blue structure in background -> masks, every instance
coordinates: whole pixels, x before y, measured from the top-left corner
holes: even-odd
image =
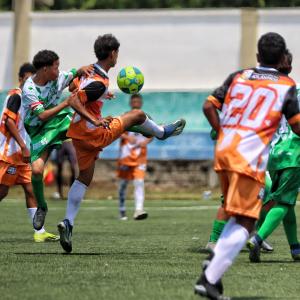
[[[171,122],[181,117],[186,118],[187,124],[184,133],[179,136],[171,138],[165,141],[160,141],[156,139],[149,145],[148,150],[149,158],[157,160],[171,160],[175,159],[190,160],[208,160],[213,159],[214,144],[209,135],[210,127],[202,112],[202,105],[209,93],[207,92],[142,92],[144,100],[143,110],[149,114],[153,119],[159,123],[166,122]],[[130,109],[128,104],[130,96],[123,93],[116,93],[116,100],[106,100],[110,102],[103,105],[103,116],[111,115],[116,116],[121,114]],[[99,156],[104,159],[114,159],[118,157],[119,140],[115,142],[104,150]],[[2,109],[2,105],[6,95],[4,91],[0,93],[0,112]]]

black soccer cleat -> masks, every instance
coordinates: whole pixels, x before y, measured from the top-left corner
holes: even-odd
[[[204,273],[200,276],[194,287],[194,293],[200,296],[205,297],[212,300],[230,300],[230,298],[222,295],[219,290],[217,286],[217,284],[212,284],[208,282],[206,277]]]
[[[35,213],[33,220],[33,226],[35,230],[41,230],[44,225],[47,212],[47,209],[39,207],[38,207]]]
[[[72,231],[73,227],[70,223],[68,219],[65,219],[57,225],[60,236],[60,243],[63,249],[68,253],[72,252],[72,239],[71,241],[72,235]]]
[[[248,241],[246,245],[249,250],[249,258],[250,262],[255,263],[259,263],[261,262],[260,257],[261,246],[260,245],[256,238],[256,236],[252,236]]]

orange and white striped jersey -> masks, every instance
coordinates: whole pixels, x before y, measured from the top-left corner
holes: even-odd
[[[1,116],[0,135],[0,160],[11,164],[18,165],[27,165],[22,160],[22,155],[21,148],[6,127],[5,122],[8,117],[14,120],[18,129],[19,133],[21,137],[26,144],[26,139],[28,139],[28,136],[24,127],[24,111],[21,104],[21,89],[17,88],[16,89],[10,90],[5,100]]]
[[[278,127],[283,113],[290,125],[300,121],[300,112],[296,92],[296,84],[292,79],[271,68],[257,67],[257,68],[242,70],[234,73],[229,76],[221,87],[217,88],[208,99],[219,109],[221,109],[220,120],[220,130],[215,151],[215,168],[217,171],[226,170],[240,173],[251,177],[258,181],[263,183],[269,154],[269,145]]]
[[[140,165],[146,165],[147,163],[147,146],[141,146],[141,142],[142,143],[149,139],[145,137],[142,134],[133,132],[126,132],[125,135],[133,137],[134,142],[130,142],[126,137],[122,136],[121,135],[120,142],[120,147],[118,163],[119,165],[123,165],[133,167]]]
[[[94,64],[94,70],[93,74],[88,77],[77,78],[73,81],[77,89],[79,89],[78,94],[81,102],[85,107],[88,112],[98,119],[101,117],[101,111],[103,104],[103,102],[106,98],[107,91],[109,83],[108,75],[98,64]],[[71,124],[67,133],[67,136],[73,139],[80,140],[88,140],[92,141],[94,138],[99,137],[99,135],[103,129],[102,127],[97,127],[85,119],[75,112]]]

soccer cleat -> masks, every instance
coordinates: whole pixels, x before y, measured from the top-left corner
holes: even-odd
[[[216,242],[211,242],[209,241],[205,247],[206,250],[208,250],[208,252],[213,252],[216,245]]]
[[[194,287],[194,293],[200,296],[205,297],[212,300],[230,300],[230,298],[228,297],[223,296],[220,292],[216,283],[215,285],[208,282],[206,277],[204,273],[200,276]]]
[[[47,209],[42,208],[38,207],[34,216],[33,221],[33,226],[36,230],[40,230],[44,226],[46,214],[47,214]]]
[[[71,241],[72,235],[72,231],[73,227],[70,223],[68,219],[65,219],[57,225],[60,236],[60,243],[63,249],[68,253],[72,252],[72,239]]]
[[[273,252],[274,250],[274,248],[266,241],[262,241],[261,250],[263,250],[265,252]]]
[[[144,211],[140,210],[136,210],[133,217],[135,221],[136,220],[142,220],[147,219],[148,215],[148,213]]]
[[[127,221],[128,219],[128,217],[126,216],[121,216],[120,219],[122,221]]]
[[[292,249],[291,251],[291,255],[294,261],[300,261],[300,247],[298,248]]]
[[[254,236],[250,238],[247,243],[247,247],[249,250],[249,258],[250,262],[257,263],[261,262],[260,257],[260,246],[256,238],[256,236]]]
[[[35,232],[33,237],[35,242],[38,243],[49,242],[53,241],[57,241],[59,240],[59,236],[49,233],[45,231],[46,232],[41,233]]]
[[[164,140],[172,136],[175,136],[181,134],[186,124],[186,121],[183,119],[179,119],[173,123],[166,125],[163,126],[164,130],[164,134],[163,137],[157,139],[161,140]]]

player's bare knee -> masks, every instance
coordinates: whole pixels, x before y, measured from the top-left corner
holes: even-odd
[[[240,225],[247,229],[247,230],[250,234],[254,229],[254,227],[256,219],[244,216],[236,216],[236,222]]]
[[[146,114],[141,110],[136,109],[136,110],[131,111],[134,113],[135,123],[137,124],[141,124],[145,122],[146,118]]]

